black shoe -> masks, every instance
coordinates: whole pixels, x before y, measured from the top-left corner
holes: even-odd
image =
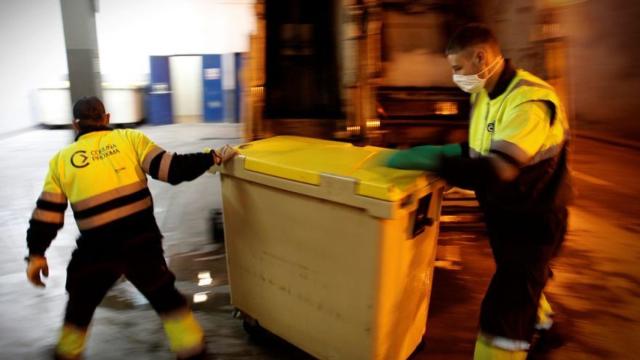
[[[567,343],[569,338],[568,336],[556,323],[549,330],[538,330],[534,336],[529,353],[528,359],[536,359],[543,355],[547,354],[553,350],[559,348]]]

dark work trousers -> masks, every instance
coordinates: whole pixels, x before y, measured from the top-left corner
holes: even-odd
[[[96,308],[100,303],[108,291],[121,276],[126,277],[148,300],[156,312],[160,314],[168,313],[186,306],[186,301],[175,287],[175,276],[168,268],[163,255],[161,236],[156,233],[149,233],[135,236],[123,241],[114,240],[110,244],[104,240],[92,245],[91,239],[82,239],[78,241],[79,247],[74,251],[67,269],[66,289],[69,295],[64,322],[85,329],[90,323]]]
[[[539,299],[548,279],[551,275],[550,262],[557,254],[566,234],[568,215],[565,206],[544,212],[526,214],[510,212],[499,212],[485,209],[485,218],[491,246],[496,264],[496,269],[482,303],[480,321],[481,331],[488,335],[499,336],[510,339],[531,342],[534,333]]]

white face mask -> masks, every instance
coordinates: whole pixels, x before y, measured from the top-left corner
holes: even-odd
[[[504,59],[500,56],[495,59],[488,67],[476,74],[468,75],[453,74],[453,80],[459,88],[468,93],[478,93],[483,89],[488,78],[492,76],[499,67],[499,66],[502,61]],[[479,75],[485,72],[490,69],[492,69],[488,75],[484,78],[480,78]]]

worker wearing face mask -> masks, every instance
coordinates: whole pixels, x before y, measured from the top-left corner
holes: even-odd
[[[481,306],[480,329],[475,347],[474,359],[525,359],[537,329],[543,331],[552,327],[551,310],[542,292],[551,273],[549,263],[557,254],[566,232],[567,224],[567,206],[570,196],[567,162],[568,124],[563,107],[553,88],[542,80],[526,71],[515,68],[508,59],[504,59],[495,36],[485,25],[469,24],[457,31],[450,40],[446,54],[453,71],[453,81],[463,90],[471,94],[471,114],[468,143],[437,146],[421,146],[397,152],[388,159],[388,166],[405,169],[418,169],[436,172],[451,185],[474,190],[483,211],[496,268]]]

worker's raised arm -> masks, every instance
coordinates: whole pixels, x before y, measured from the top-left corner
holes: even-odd
[[[155,144],[147,137],[143,133],[133,130],[129,130],[128,136],[134,147],[143,170],[153,178],[162,181],[175,185],[185,181],[191,181],[198,177],[215,165],[220,165],[236,155],[236,150],[227,145],[219,150],[212,150],[205,152],[181,154],[168,152]]]

